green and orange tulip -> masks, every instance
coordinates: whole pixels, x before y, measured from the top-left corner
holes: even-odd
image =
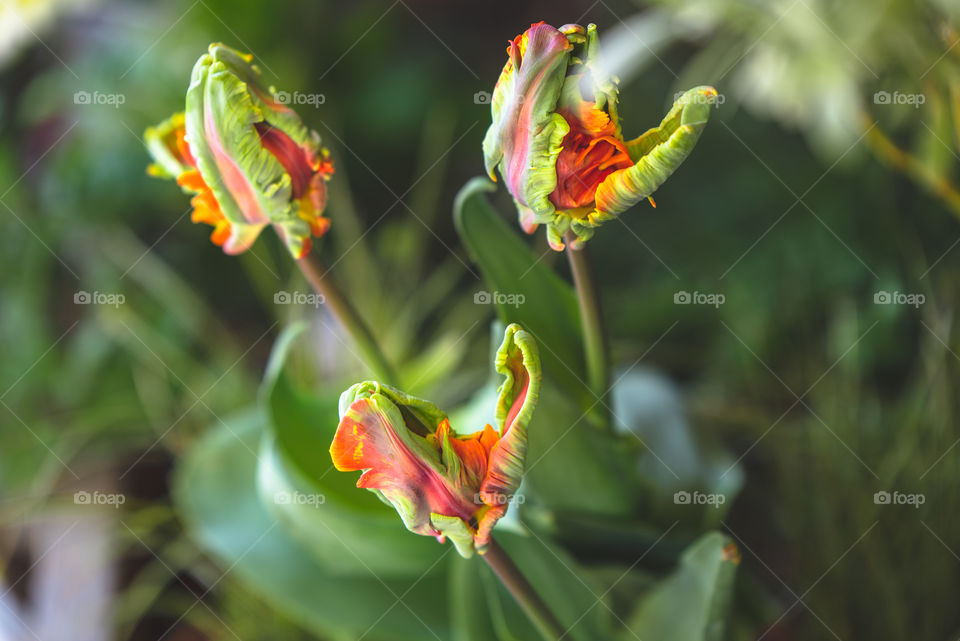
[[[498,169],[517,206],[521,225],[530,234],[541,224],[547,225],[547,237],[552,249],[564,250],[563,236],[571,230],[578,245],[591,237],[597,227],[650,196],[672,174],[692,150],[706,122],[718,92],[711,87],[698,87],[681,95],[660,125],[635,139],[624,141],[618,110],[617,79],[606,72],[600,63],[596,26],[567,25],[558,29],[538,22],[509,43],[507,61],[496,84],[491,100],[492,122],[482,145],[487,172],[494,181]]]
[[[418,534],[434,536],[441,542],[449,538],[463,557],[485,552],[493,526],[505,513],[522,480],[527,443],[527,427],[539,397],[541,378],[538,349],[532,336],[515,324],[506,328],[504,341],[497,353],[495,367],[505,378],[499,389],[495,416],[498,429],[489,426],[466,436],[453,432],[446,414],[435,405],[378,382],[368,381],[351,386],[340,398],[340,422],[330,450],[335,467],[341,471],[363,471],[356,486],[370,490],[396,509],[408,530]]]
[[[214,226],[211,240],[229,254],[238,254],[249,248],[266,225],[272,225],[295,258],[303,257],[310,251],[311,237],[323,236],[330,224],[323,216],[327,195],[326,182],[333,173],[333,165],[316,132],[309,130],[292,109],[274,99],[272,91],[263,85],[259,69],[251,63],[253,58],[220,44],[213,44],[195,65],[186,97],[186,110],[145,131],[145,143],[154,160],[148,171],[153,175],[175,179],[185,192],[192,194],[193,220]]]

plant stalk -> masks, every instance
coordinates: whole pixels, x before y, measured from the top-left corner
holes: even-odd
[[[354,307],[330,278],[326,267],[316,254],[310,253],[295,262],[316,293],[324,297],[324,303],[333,313],[350,335],[359,352],[360,357],[376,377],[392,385],[399,384],[394,369],[381,351],[373,335]]]
[[[558,641],[567,635],[563,627],[546,604],[509,556],[495,540],[491,539],[486,551],[482,557],[526,613],[545,641]]]
[[[584,344],[587,372],[588,386],[603,407],[603,414],[608,418],[607,402],[603,400],[609,389],[609,378],[606,334],[602,318],[599,291],[592,266],[584,246],[575,250],[572,245],[578,238],[570,231],[565,236],[566,250],[579,303],[580,315],[584,338]]]

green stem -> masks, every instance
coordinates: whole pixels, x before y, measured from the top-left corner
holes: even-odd
[[[522,608],[543,637],[545,641],[557,641],[566,636],[566,631],[540,596],[503,549],[495,540],[491,539],[485,553],[482,557]]]
[[[584,246],[579,249],[573,249],[572,244],[578,239],[569,231],[565,238],[567,254],[579,303],[581,322],[583,331],[588,383],[591,390],[598,400],[604,399],[609,387],[606,335],[602,318],[599,292],[593,270]],[[608,413],[606,409],[606,402],[603,400],[604,415]]]
[[[295,262],[313,289],[324,298],[326,306],[330,309],[350,335],[364,362],[372,371],[376,377],[392,385],[399,383],[393,368],[380,349],[373,335],[354,307],[329,277],[327,269],[319,257],[311,253]]]

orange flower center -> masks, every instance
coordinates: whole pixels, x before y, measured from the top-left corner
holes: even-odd
[[[622,140],[617,136],[615,128],[606,113],[596,108],[595,103],[583,102],[580,115],[564,112],[560,112],[570,126],[570,130],[562,141],[562,148],[556,163],[557,185],[549,197],[556,209],[569,210],[588,207],[594,202],[596,190],[606,177],[618,170],[631,167],[633,163]]]

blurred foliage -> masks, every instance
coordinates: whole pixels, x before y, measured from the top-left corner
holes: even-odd
[[[576,389],[576,342],[546,341],[557,352],[531,449],[547,454],[532,468],[519,518],[543,541],[504,533],[541,582],[582,610],[598,601],[582,625],[655,637],[660,622],[644,605],[680,590],[709,611],[724,570],[709,554],[719,528],[738,544],[742,558],[727,628],[730,639],[955,639],[960,631],[954,596],[960,591],[957,432],[957,218],[960,15],[948,0],[842,3],[825,0],[658,0],[649,6],[618,2],[533,2],[496,12],[488,6],[434,2],[37,2],[1,10],[5,48],[0,59],[0,379],[0,545],[8,585],[24,570],[21,525],[65,508],[76,489],[115,488],[129,499],[113,518],[118,540],[117,638],[338,639],[374,626],[368,638],[424,638],[420,617],[443,638],[506,638],[526,622],[483,567],[396,528],[395,539],[421,557],[408,567],[365,569],[377,556],[344,557],[298,530],[311,515],[267,511],[273,486],[324,492],[332,508],[366,510],[380,524],[382,507],[329,468],[323,434],[332,434],[336,394],[365,373],[334,320],[322,310],[274,305],[275,292],[307,289],[272,237],[238,259],[221,255],[189,217],[179,190],[146,176],[140,132],[182,102],[189,69],[210,41],[253,51],[269,83],[326,97],[321,106],[300,108],[305,121],[320,132],[338,164],[329,209],[335,227],[320,249],[418,395],[429,396],[470,424],[490,387],[488,335],[495,309],[473,304],[477,290],[557,288],[555,316],[569,315],[563,258],[547,249],[541,235],[521,239],[506,193],[477,194],[469,207],[481,223],[461,241],[450,213],[459,188],[482,171],[479,147],[490,113],[473,95],[490,88],[504,61],[503,44],[533,20],[597,22],[603,41],[623,44],[622,115],[627,136],[654,125],[677,90],[712,83],[725,98],[686,165],[656,194],[657,210],[641,205],[591,239],[621,380],[610,402],[624,432],[611,445],[588,420],[573,422],[594,401]],[[290,359],[255,403],[272,346],[284,327],[301,319],[311,328],[290,344]],[[672,502],[673,491],[716,488],[730,496],[723,509],[687,509]],[[264,410],[299,407],[331,417],[313,433],[303,419],[280,419]],[[877,491],[923,492],[923,506],[877,505]],[[678,291],[724,294],[721,307],[673,304]],[[873,304],[882,291],[924,294],[921,307]],[[77,305],[77,292],[123,294],[123,305]],[[75,92],[124,96],[121,106],[76,103]],[[921,105],[874,102],[877,92],[925,96]],[[496,312],[501,320],[541,312],[550,301]],[[472,235],[503,227],[500,246],[471,244]],[[710,620],[691,605],[678,619]],[[409,567],[432,568],[419,584]]]

